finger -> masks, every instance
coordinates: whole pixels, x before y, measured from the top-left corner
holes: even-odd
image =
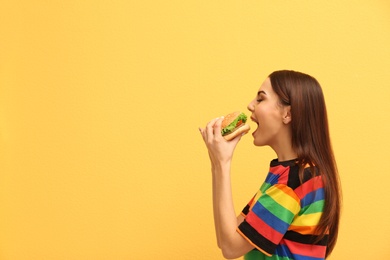
[[[221,127],[224,117],[218,117],[216,121],[213,128],[214,128],[214,133],[215,137],[222,137],[221,131]]]
[[[204,142],[206,143],[207,139],[207,132],[205,128],[201,128],[199,129],[202,136]]]
[[[212,140],[210,139],[214,138],[214,128],[215,122],[220,118],[216,118],[212,120],[207,124],[206,129],[206,139],[208,140]]]
[[[207,123],[206,128],[211,127],[213,127],[215,123],[219,118],[218,116],[217,118],[215,118],[211,120]]]
[[[204,129],[200,127],[198,128],[201,135],[204,141]]]

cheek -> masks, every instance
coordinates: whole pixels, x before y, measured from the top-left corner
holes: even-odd
[[[270,120],[272,112],[266,107],[263,106],[262,108],[261,106],[255,111],[256,115],[256,116],[260,125],[267,123]]]
[[[264,117],[266,113],[265,114],[266,109],[264,107],[259,105],[259,106],[256,107],[254,112],[258,120],[259,119],[260,119]]]
[[[272,136],[280,130],[281,121],[279,113],[277,111],[269,109],[262,109],[258,111],[257,116],[260,131],[264,137],[265,138],[266,138],[270,135]]]

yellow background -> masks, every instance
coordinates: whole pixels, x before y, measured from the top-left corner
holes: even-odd
[[[34,1],[0,1],[0,259],[223,259],[216,245],[212,217],[210,173],[207,153],[198,131],[208,120],[235,110],[244,110],[268,74],[277,69],[291,69],[306,72],[317,78],[323,87],[328,107],[332,139],[343,185],[344,203],[339,241],[331,259],[390,259],[389,161],[390,129],[389,75],[390,65],[390,3],[384,0],[349,1],[265,1],[261,0],[219,1],[178,0],[168,1]],[[252,146],[252,137],[247,135],[236,149],[232,180],[236,212],[240,211],[263,181],[274,153],[268,148],[260,148]]]

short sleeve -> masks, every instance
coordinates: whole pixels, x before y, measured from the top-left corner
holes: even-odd
[[[300,210],[300,200],[293,190],[285,184],[277,184],[270,187],[263,193],[260,191],[243,210],[242,214],[245,218],[243,222],[238,227],[237,231],[255,247],[266,255],[271,256],[287,231],[294,218]]]

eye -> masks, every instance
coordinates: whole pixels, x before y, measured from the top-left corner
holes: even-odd
[[[256,99],[257,103],[260,103],[261,102],[266,98],[265,93],[264,91],[259,91],[257,94]]]

